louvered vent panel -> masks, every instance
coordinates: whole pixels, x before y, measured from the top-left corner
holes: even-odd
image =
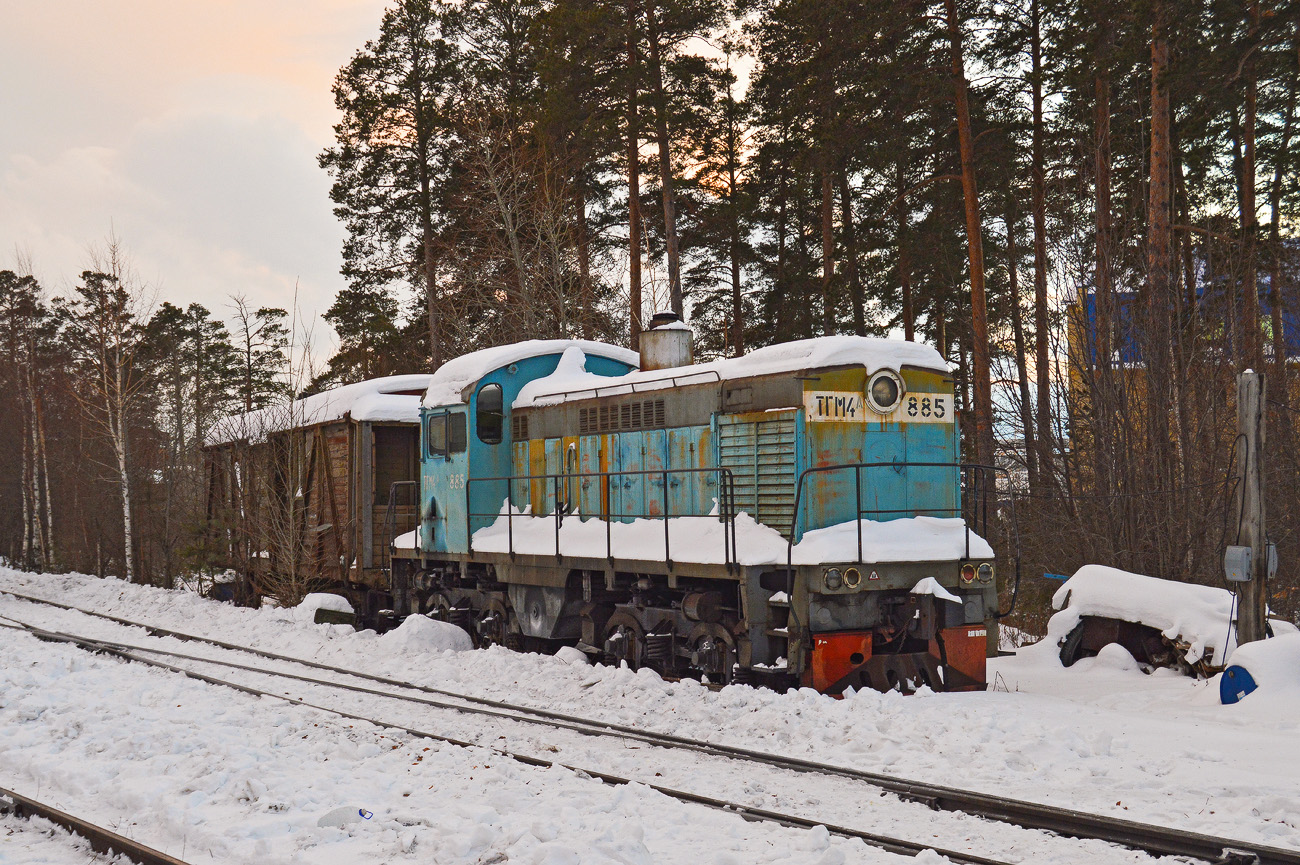
[[[665,403],[663,399],[625,403],[618,405],[579,409],[579,434],[587,434],[657,428],[663,428],[666,423]]]
[[[527,440],[529,436],[528,417],[515,415],[512,419],[512,437],[514,441],[520,441]]]

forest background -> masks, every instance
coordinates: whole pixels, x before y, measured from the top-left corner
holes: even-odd
[[[1040,633],[1053,574],[1094,561],[1168,578],[1222,585],[1221,550],[1235,539],[1235,373],[1250,367],[1268,375],[1267,509],[1283,567],[1269,587],[1275,609],[1290,616],[1300,609],[1295,370],[1287,362],[1300,353],[1295,118],[1300,71],[1300,6],[1285,0],[1024,0],[1017,2],[790,0],[397,0],[335,81],[336,143],[320,155],[346,235],[343,289],[325,316],[340,336],[338,352],[316,365],[289,311],[252,308],[232,291],[229,322],[200,305],[155,304],[115,237],[102,244],[66,297],[50,297],[22,265],[0,274],[0,484],[0,551],[21,566],[109,573],[161,584],[205,571],[203,437],[219,417],[370,377],[428,370],[467,350],[534,337],[587,337],[636,346],[642,320],[661,308],[686,316],[703,357],[736,355],[763,344],[832,333],[895,334],[932,343],[954,364],[967,458],[1009,467],[1026,576],[1018,624]]]

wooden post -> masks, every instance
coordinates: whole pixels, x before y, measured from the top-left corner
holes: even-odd
[[[1239,517],[1237,544],[1251,547],[1251,579],[1240,584],[1238,619],[1238,644],[1264,639],[1267,599],[1266,583],[1268,572],[1261,457],[1265,441],[1265,419],[1264,410],[1265,388],[1264,374],[1248,369],[1238,375],[1238,424],[1237,463],[1238,479],[1236,500]]]

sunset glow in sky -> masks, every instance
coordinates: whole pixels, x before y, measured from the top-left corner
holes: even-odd
[[[158,298],[182,305],[196,300],[226,319],[230,294],[244,294],[256,305],[291,307],[295,282],[299,283],[299,309],[309,318],[322,314],[343,282],[338,273],[343,230],[331,213],[328,176],[316,165],[316,155],[331,142],[335,116],[330,89],[336,70],[377,31],[384,0],[198,0],[116,0],[112,2],[14,0],[5,4],[0,43],[0,268],[13,268],[17,254],[30,256],[34,272],[52,292],[64,292],[89,265],[90,249],[115,230],[142,280],[157,289]],[[317,320],[316,345],[328,354],[329,328]]]

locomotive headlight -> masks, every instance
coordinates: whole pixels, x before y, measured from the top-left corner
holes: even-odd
[[[840,570],[836,568],[828,568],[824,574],[824,583],[827,589],[832,590],[839,590],[843,585],[843,576]]]
[[[861,573],[856,567],[850,567],[844,570],[843,575],[844,584],[851,589],[855,589],[860,585],[861,579]]]
[[[976,569],[974,565],[970,563],[967,563],[962,566],[960,574],[961,581],[968,584],[974,581],[976,577]]]
[[[994,575],[993,564],[986,562],[981,564],[978,569],[978,576],[981,583],[987,584],[992,582]]]
[[[881,370],[873,375],[867,387],[867,399],[872,409],[881,414],[887,414],[893,412],[900,404],[904,391],[903,383],[900,377],[891,370]]]

